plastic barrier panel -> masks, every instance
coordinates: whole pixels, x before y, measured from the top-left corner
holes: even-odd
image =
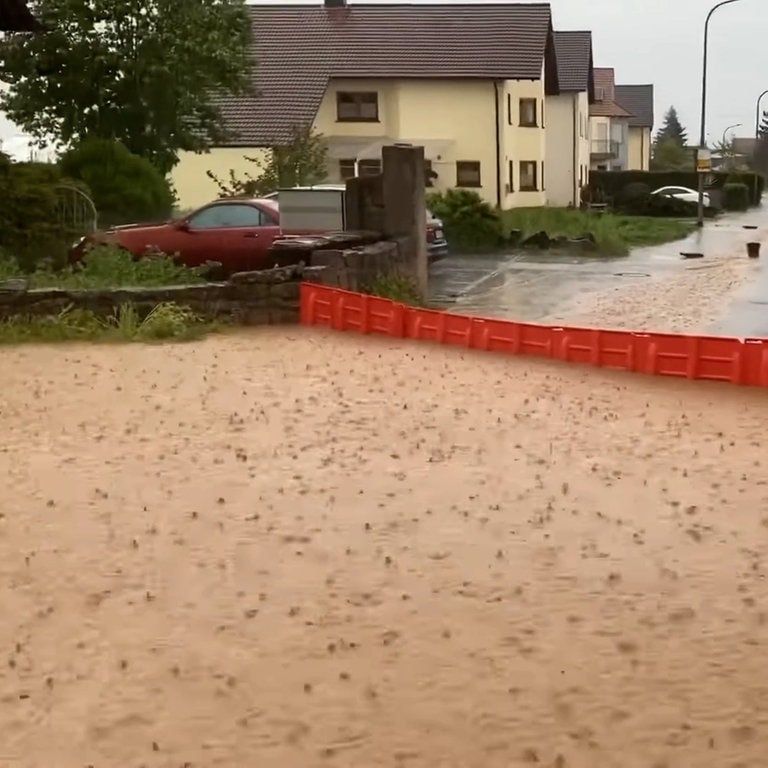
[[[509,354],[548,358],[600,367],[682,378],[729,382],[735,384],[768,387],[768,339],[744,339],[548,326],[486,318],[470,317],[433,310],[413,308],[390,300],[304,282],[301,287],[301,323],[307,325],[325,325],[337,330],[380,334]]]

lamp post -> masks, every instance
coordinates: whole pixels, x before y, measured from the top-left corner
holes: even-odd
[[[708,46],[709,24],[714,12],[724,6],[740,0],[723,0],[713,6],[708,13],[705,21],[704,34],[701,103],[700,132],[700,142],[699,147],[701,151],[706,148],[706,117],[707,95],[708,55]],[[698,172],[698,208],[697,225],[703,228],[704,220],[704,173]]]
[[[740,124],[734,124],[729,126],[724,130],[721,145],[721,149],[722,153],[725,153],[727,140],[727,136],[728,132],[734,129],[742,126],[744,124],[738,123]],[[727,161],[732,157],[732,153],[729,153],[728,158],[722,157],[728,167],[734,164]]]
[[[760,135],[761,102],[764,97],[768,94],[768,88],[758,96],[756,104],[755,132],[755,139],[759,139]]]

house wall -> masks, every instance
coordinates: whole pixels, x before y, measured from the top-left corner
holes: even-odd
[[[495,86],[493,81],[447,80],[351,80],[339,79],[331,82],[318,112],[314,127],[332,143],[360,139],[425,142],[425,155],[438,175],[433,189],[442,190],[456,187],[456,161],[481,162],[481,185],[476,191],[493,206],[500,201],[503,208],[543,205],[546,198],[544,190],[545,129],[542,125],[542,115],[546,121],[543,81],[506,81]],[[339,91],[376,91],[379,95],[379,122],[337,122],[336,100]],[[519,188],[519,164],[521,160],[537,162],[539,191],[522,193]],[[519,102],[521,98],[537,98],[538,127],[519,126]],[[339,180],[338,159],[329,160],[329,180]],[[510,159],[515,162],[513,183],[508,193]],[[499,169],[497,173],[497,114],[499,130]],[[432,151],[428,145],[431,140],[442,148]],[[500,174],[501,190],[497,178]]]
[[[578,157],[579,153],[578,138],[579,129],[578,93],[565,93],[557,96],[550,96],[546,98],[548,120],[546,126],[546,197],[548,206],[565,207],[574,203],[578,178]]]
[[[588,184],[589,178],[591,147],[591,124],[589,114],[589,97],[587,92],[580,92],[578,95],[578,131],[579,135],[578,146],[577,171],[579,178],[579,186],[585,186]],[[577,206],[580,202],[580,196],[575,203]]]
[[[501,208],[505,210],[520,207],[534,207],[545,206],[547,199],[546,182],[547,134],[546,127],[551,118],[547,109],[544,86],[544,72],[542,68],[542,78],[536,81],[507,80],[499,88],[499,116],[501,127],[500,173],[501,177]],[[538,191],[521,191],[520,186],[520,164],[524,161],[535,162],[537,166],[537,177]],[[537,100],[537,127],[520,126],[520,98]]]
[[[603,160],[590,160],[590,170],[598,170],[598,166],[605,165],[607,170],[627,170],[629,166],[629,159],[630,145],[628,120],[624,118],[590,116],[591,148],[595,148],[595,142],[601,142],[605,140],[610,140],[618,142],[618,152],[616,157]]]
[[[615,118],[611,118],[611,138],[618,143],[618,157],[611,161],[611,167],[615,170],[627,170],[629,163],[629,127],[627,119]]]
[[[250,175],[258,175],[258,165],[248,160],[249,157],[263,161],[271,150],[265,148],[253,147],[223,148],[214,148],[203,154],[184,152],[180,154],[179,161],[170,174],[170,179],[176,191],[178,200],[177,207],[183,210],[199,207],[219,197],[219,189],[215,182],[208,177],[206,171],[210,170],[223,181],[229,178],[230,169],[234,171],[236,176],[241,178]]]
[[[648,171],[650,167],[651,141],[651,129],[647,127],[629,127],[628,170],[635,170]]]

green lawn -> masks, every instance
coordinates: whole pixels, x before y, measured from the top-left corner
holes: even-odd
[[[500,212],[505,231],[521,230],[524,237],[544,230],[550,237],[563,236],[576,238],[588,232],[595,236],[599,253],[606,255],[626,255],[631,248],[656,245],[684,238],[696,229],[695,222],[676,219],[630,216],[607,213],[600,213],[561,208],[522,208]]]

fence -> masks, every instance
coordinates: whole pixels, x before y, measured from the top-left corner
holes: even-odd
[[[465,316],[438,311],[413,308],[390,300],[304,282],[301,287],[301,324],[327,326],[336,330],[428,341],[474,349],[544,358],[654,375],[727,382],[740,385],[768,387],[768,339],[741,339],[548,326]]]

